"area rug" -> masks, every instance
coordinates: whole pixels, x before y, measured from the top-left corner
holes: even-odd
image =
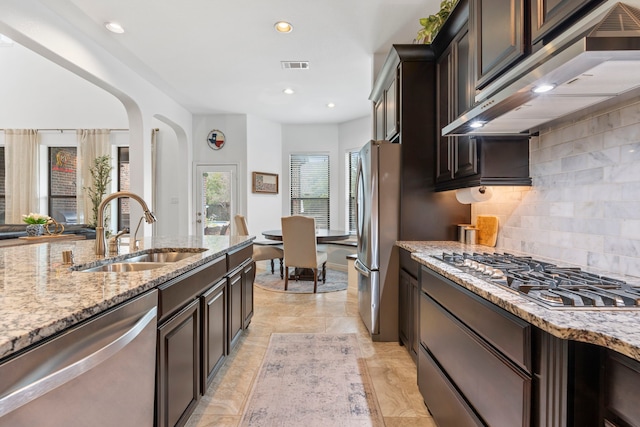
[[[326,283],[323,283],[319,278],[317,290],[318,293],[346,290],[348,285],[348,277],[346,272],[327,269]],[[271,274],[270,270],[257,274],[254,283],[255,286],[271,291],[284,292],[284,279],[280,279],[279,273],[276,268],[276,273]],[[287,293],[313,293],[313,280],[301,280],[297,281],[289,279]]]
[[[330,426],[383,427],[384,422],[365,362],[361,357],[355,334],[275,334],[271,335],[267,350],[244,412],[240,425],[248,427],[276,426],[283,427],[326,427]]]

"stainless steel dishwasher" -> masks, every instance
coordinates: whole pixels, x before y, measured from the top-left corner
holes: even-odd
[[[70,329],[41,344],[18,355],[0,365],[0,427],[85,427],[89,426],[120,427],[139,427],[152,426],[154,419],[154,397],[157,313],[157,291],[153,290]]]

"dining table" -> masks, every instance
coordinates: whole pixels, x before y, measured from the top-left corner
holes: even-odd
[[[350,236],[349,232],[344,230],[338,230],[321,228],[316,230],[316,239],[318,244],[327,243],[335,241],[348,239]],[[305,280],[313,280],[313,270],[302,268],[295,268],[293,273],[290,276],[290,280],[296,280],[300,279]],[[281,228],[276,230],[270,230],[262,232],[263,236],[267,239],[277,241],[283,241],[283,236]]]
[[[344,240],[349,239],[350,235],[348,231],[343,230],[327,229],[321,228],[316,230],[316,239],[318,244],[332,242],[330,241]],[[272,240],[282,241],[283,239],[282,232],[281,228],[276,230],[270,230],[262,232],[263,236],[267,239]]]

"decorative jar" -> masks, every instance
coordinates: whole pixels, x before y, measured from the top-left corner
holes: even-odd
[[[29,237],[32,237],[44,235],[44,225],[42,224],[28,224],[26,227],[26,232]]]

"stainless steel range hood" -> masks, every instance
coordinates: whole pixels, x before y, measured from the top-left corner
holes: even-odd
[[[546,123],[612,98],[640,86],[640,9],[630,5],[608,1],[600,6],[569,29],[482,90],[476,97],[476,106],[442,129],[442,135],[524,135]],[[549,93],[534,93],[533,89],[543,84],[555,86]],[[479,122],[482,127],[472,127]]]

